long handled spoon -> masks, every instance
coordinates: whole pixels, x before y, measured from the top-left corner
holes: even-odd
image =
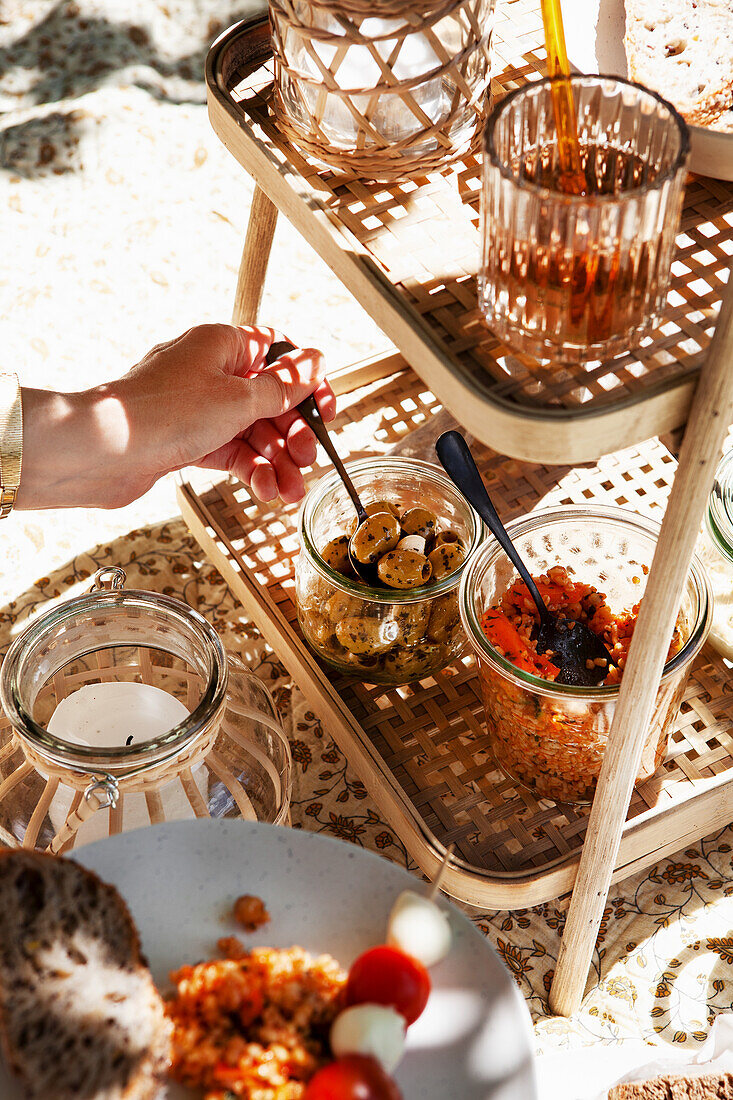
[[[602,641],[591,629],[581,622],[553,615],[547,607],[534,581],[500,520],[478,470],[465,439],[458,431],[448,431],[440,436],[436,444],[436,452],[441,463],[456,486],[484,521],[517,570],[537,608],[540,620],[537,647],[538,653],[552,652],[552,663],[560,669],[556,682],[564,685],[595,686],[606,676],[613,659]]]
[[[323,447],[336,470],[356,510],[357,516],[357,529],[368,520],[368,514],[336,449],[313,396],[309,395],[297,407],[297,411],[307,423]],[[366,564],[358,560],[352,549],[354,536],[349,540],[348,555],[350,564],[354,572],[366,583],[372,586],[379,583],[375,565]],[[266,356],[266,363],[271,363],[294,349],[294,345],[287,341],[279,341],[272,344]]]

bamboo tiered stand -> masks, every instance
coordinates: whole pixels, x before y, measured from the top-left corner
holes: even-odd
[[[298,634],[292,597],[292,562],[296,549],[293,508],[276,511],[257,504],[240,484],[228,480],[199,491],[183,483],[178,497],[189,525],[366,783],[375,801],[422,868],[433,875],[449,843],[456,848],[443,888],[465,902],[500,909],[531,905],[574,889],[550,1001],[555,1012],[568,1015],[580,1003],[610,882],[671,853],[733,818],[733,698],[726,664],[709,650],[696,662],[664,765],[654,777],[634,790],[642,729],[649,716],[713,474],[733,412],[733,303],[725,288],[733,246],[733,186],[696,177],[689,180],[667,314],[646,346],[608,363],[551,371],[512,355],[489,332],[477,308],[479,161],[475,156],[409,183],[379,184],[333,174],[304,160],[283,138],[271,111],[272,69],[267,21],[257,20],[236,25],[213,45],[207,63],[209,107],[213,129],[257,182],[235,299],[234,322],[251,323],[257,315],[278,209],[290,219],[394,342],[397,353],[342,371],[332,379],[345,398],[341,421],[358,418],[380,445],[413,446],[416,436],[436,437],[431,417],[442,404],[484,445],[478,457],[504,519],[542,504],[599,499],[658,514],[669,498],[592,811],[535,799],[493,768],[470,658],[464,658],[433,679],[397,690],[347,681],[317,663]],[[500,0],[494,48],[496,95],[544,72],[538,0]],[[675,483],[673,458],[655,437],[688,421]]]

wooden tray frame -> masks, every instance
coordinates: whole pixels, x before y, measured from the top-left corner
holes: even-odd
[[[191,531],[283,663],[419,866],[429,875],[435,872],[448,843],[457,843],[457,857],[447,871],[444,888],[460,901],[486,909],[515,909],[543,903],[573,889],[588,812],[537,801],[490,767],[477,800],[474,780],[465,779],[467,760],[486,759],[486,750],[474,739],[484,717],[470,658],[455,663],[446,674],[421,683],[417,692],[380,688],[349,681],[319,663],[305,645],[296,622],[292,597],[295,509],[259,506],[239,483],[227,479],[198,490],[184,480],[178,487],[178,501]],[[729,822],[733,814],[733,695],[726,686],[730,673],[721,658],[708,648],[697,658],[665,767],[633,794],[613,879],[622,879]],[[661,517],[675,469],[674,459],[658,440],[654,440],[578,469],[521,464],[481,447],[480,464],[505,519],[536,506],[597,499]],[[438,403],[410,370],[367,386],[362,368],[341,374],[339,390],[348,396],[340,414],[340,425],[377,413],[382,437],[399,448],[411,430],[430,418]],[[486,814],[489,824],[483,839],[490,836],[507,849],[521,844],[530,852],[535,830],[551,831],[556,839],[540,856],[533,852],[522,867],[493,870],[468,857],[472,844],[457,838],[454,818],[446,811],[442,829],[424,808],[441,799],[432,777],[440,767],[452,769],[453,798],[465,793],[475,815]],[[405,765],[405,758],[416,755],[415,743],[428,758],[425,767]],[[436,727],[436,715],[450,714],[448,730]],[[278,549],[261,534],[276,530]],[[447,747],[451,737],[461,748],[453,754]],[[502,802],[516,808],[511,814],[501,813]],[[349,448],[342,437],[339,447],[346,456]]]
[[[281,135],[271,111],[271,55],[268,23],[262,17],[235,25],[212,45],[206,67],[209,114],[215,132],[257,183],[237,289],[238,315],[256,316],[279,209],[293,223],[378,324],[430,388],[476,437],[514,458],[551,463],[587,461],[631,443],[678,428],[684,423],[700,366],[709,342],[733,244],[733,184],[690,178],[667,316],[647,347],[604,364],[570,370],[548,369],[510,354],[490,333],[477,308],[475,280],[478,257],[477,211],[480,160],[475,157],[405,184],[384,185],[338,176],[307,162]],[[538,0],[509,0],[498,9],[494,46],[497,95],[545,72]],[[392,356],[373,362],[372,371],[389,372]]]

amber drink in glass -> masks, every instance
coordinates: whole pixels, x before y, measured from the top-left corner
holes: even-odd
[[[658,323],[665,304],[682,200],[689,143],[686,125],[674,108],[654,93],[632,83],[611,77],[578,76],[571,78],[584,184],[579,195],[569,188],[560,168],[551,79],[531,84],[508,95],[489,116],[485,135],[482,204],[482,251],[479,294],[481,307],[491,330],[513,350],[539,359],[571,364],[610,358],[639,344]]]

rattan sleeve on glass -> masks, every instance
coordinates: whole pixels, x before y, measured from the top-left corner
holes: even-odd
[[[274,104],[281,132],[306,155],[340,173],[366,179],[402,179],[430,171],[476,150],[485,117],[490,76],[490,44],[493,25],[494,0],[439,0],[423,5],[385,0],[373,7],[358,0],[331,0],[325,4],[269,0],[275,68]]]
[[[14,506],[20,482],[22,462],[22,406],[20,385],[16,374],[1,374],[0,379],[0,519],[6,518]]]

